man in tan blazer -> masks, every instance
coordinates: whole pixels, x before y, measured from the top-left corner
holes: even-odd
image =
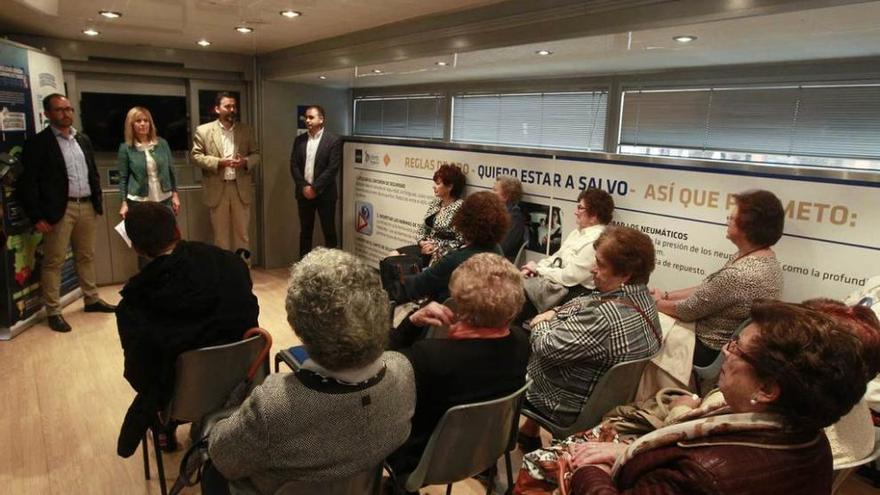
[[[234,251],[240,249],[249,250],[248,227],[252,197],[252,176],[261,159],[250,128],[244,123],[236,122],[237,102],[234,95],[223,92],[216,95],[214,112],[219,116],[217,120],[197,127],[193,140],[192,159],[202,168],[204,204],[209,207],[216,245],[221,248]]]

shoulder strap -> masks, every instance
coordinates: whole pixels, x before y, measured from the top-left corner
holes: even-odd
[[[647,315],[642,308],[641,308],[628,299],[620,298],[610,298],[608,299],[603,299],[603,301],[615,302],[629,307],[638,312],[646,322],[651,329],[660,344],[663,342],[662,335],[652,320]]]

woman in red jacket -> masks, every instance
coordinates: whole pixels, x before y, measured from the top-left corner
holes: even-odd
[[[864,393],[866,382],[877,374],[880,364],[877,354],[878,319],[869,311],[853,308],[853,323],[808,306],[766,301],[754,304],[751,312],[753,323],[723,348],[725,359],[718,384],[729,408],[709,417],[661,428],[640,438],[631,444],[587,443],[574,448],[572,463],[575,470],[571,480],[571,493],[578,495],[626,493],[631,494],[701,493],[724,494],[759,494],[774,493],[829,494],[832,481],[832,459],[828,441],[822,430],[848,412]]]

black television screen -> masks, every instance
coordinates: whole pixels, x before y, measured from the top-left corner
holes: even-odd
[[[187,150],[189,126],[186,97],[179,96],[144,95],[82,92],[80,104],[80,114],[84,133],[88,135],[97,151],[117,151],[120,143],[124,142],[124,125],[127,112],[134,106],[146,107],[151,113],[159,136],[167,140],[172,150]]]

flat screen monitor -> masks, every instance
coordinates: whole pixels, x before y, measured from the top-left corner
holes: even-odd
[[[134,106],[146,107],[152,115],[159,136],[167,140],[172,150],[187,150],[189,127],[187,113],[187,101],[185,96],[171,96],[126,94],[81,92],[80,113],[83,130],[90,138],[96,151],[117,151],[124,138],[124,124],[127,113]]]

